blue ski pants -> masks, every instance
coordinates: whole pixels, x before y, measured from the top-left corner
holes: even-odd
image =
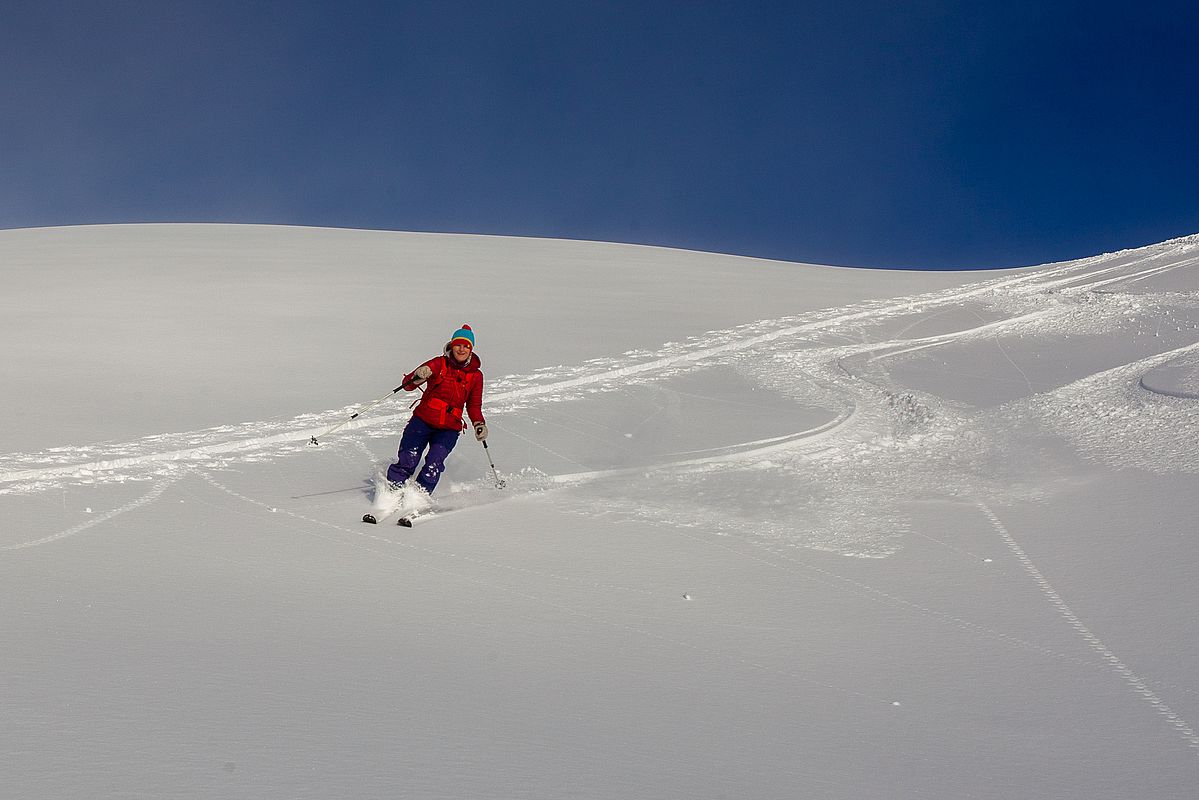
[[[403,483],[415,473],[422,453],[428,448],[423,467],[417,477],[417,484],[431,494],[436,486],[444,469],[445,460],[456,444],[460,431],[434,428],[415,416],[410,419],[401,437],[397,461],[388,468],[387,477],[390,482]]]

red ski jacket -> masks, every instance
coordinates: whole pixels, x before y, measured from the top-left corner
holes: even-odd
[[[472,422],[484,422],[481,407],[483,388],[483,376],[480,359],[473,352],[466,365],[460,365],[447,353],[429,360],[423,364],[432,370],[432,374],[424,386],[425,391],[413,414],[434,428],[454,430],[464,430],[463,411],[464,407]],[[404,376],[402,386],[407,392],[418,388],[412,384],[414,371]]]

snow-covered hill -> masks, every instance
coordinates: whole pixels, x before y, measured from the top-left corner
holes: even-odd
[[[887,272],[792,264],[614,244],[271,227],[157,225],[0,231],[4,295],[0,411],[8,422],[0,455],[0,694],[0,760],[15,797],[1078,797],[1191,797],[1199,776],[1199,647],[1190,606],[1199,568],[1194,522],[1199,506],[1199,236],[1072,262],[996,272]],[[483,450],[464,438],[435,497],[441,513],[413,529],[362,525],[374,472],[389,463],[409,410],[400,395],[313,446],[308,441],[391,389],[465,321],[477,330],[493,454],[507,487],[497,491]]]

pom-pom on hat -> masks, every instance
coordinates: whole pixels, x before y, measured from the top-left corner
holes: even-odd
[[[475,336],[470,326],[464,323],[459,329],[454,332],[450,342],[451,346],[460,341],[467,343],[473,349],[475,345]]]

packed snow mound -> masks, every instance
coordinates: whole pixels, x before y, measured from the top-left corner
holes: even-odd
[[[1199,356],[1188,354],[1149,371],[1141,377],[1141,386],[1147,390],[1169,396],[1194,400],[1199,399]]]

